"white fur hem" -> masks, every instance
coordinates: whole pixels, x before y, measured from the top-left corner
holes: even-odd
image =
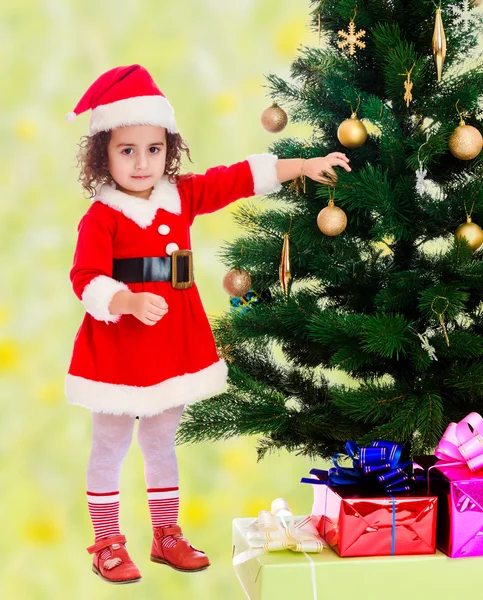
[[[140,387],[99,382],[68,374],[65,381],[65,392],[69,404],[79,405],[87,408],[94,412],[136,416],[150,416],[160,413],[169,408],[193,403],[220,394],[226,390],[227,373],[228,369],[224,361],[220,360],[201,371],[172,378],[155,385],[146,387]]]
[[[113,315],[109,311],[109,305],[114,295],[119,291],[124,290],[129,291],[129,288],[123,283],[106,276],[100,275],[91,280],[88,285],[86,285],[82,294],[82,302],[87,312],[97,320],[107,322],[118,322],[121,316],[120,314]]]
[[[277,176],[276,169],[276,165],[278,158],[276,155],[266,153],[262,154],[255,154],[247,157],[251,170],[254,182],[254,189],[255,195],[261,195],[280,191],[282,189],[282,185]]]
[[[92,110],[90,119],[89,134],[91,136],[100,131],[108,131],[120,126],[135,125],[151,125],[164,127],[171,133],[177,133],[177,127],[172,106],[165,97],[158,95],[152,96],[138,96],[121,100],[104,105],[101,105]]]

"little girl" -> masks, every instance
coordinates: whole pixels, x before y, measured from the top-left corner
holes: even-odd
[[[93,571],[108,583],[137,582],[142,576],[129,556],[119,526],[119,486],[121,466],[130,445],[136,417],[140,418],[137,436],[144,460],[144,469],[153,533],[151,560],[181,571],[199,571],[211,565],[207,556],[189,544],[177,523],[179,503],[178,470],[174,444],[175,434],[184,406],[224,392],[228,369],[217,353],[213,336],[193,278],[190,227],[197,214],[215,212],[237,199],[278,191],[282,183],[303,174],[324,183],[323,173],[335,178],[334,165],[350,170],[345,154],[333,153],[323,158],[279,160],[271,154],[253,155],[235,165],[214,167],[202,175],[179,175],[182,152],[190,154],[177,129],[173,108],[143,67],[134,65],[114,68],[97,78],[67,118],[68,122],[91,108],[89,135],[82,139],[79,156],[81,170],[80,181],[93,202],[79,223],[74,261],[70,275],[74,291],[87,311],[77,334],[65,387],[68,402],[92,410],[92,448],[87,469],[87,504],[94,529],[95,543],[87,549],[93,556]]]

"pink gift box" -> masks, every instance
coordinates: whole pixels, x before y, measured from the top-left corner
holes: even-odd
[[[475,556],[483,556],[483,469],[473,472],[465,465],[437,467],[430,469],[430,491],[438,496],[437,543],[438,548],[450,557],[457,558]]]

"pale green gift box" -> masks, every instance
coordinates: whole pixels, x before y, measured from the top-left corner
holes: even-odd
[[[481,598],[481,574],[483,566],[483,557],[452,559],[437,551],[434,555],[340,558],[331,548],[326,548],[319,554],[303,554],[285,550],[261,555],[235,566],[235,572],[249,600],[326,600],[330,597],[336,600],[386,600],[453,600],[458,597]],[[256,520],[252,518],[240,518],[233,521],[233,557],[250,548],[245,537],[249,525]],[[294,517],[297,522],[305,517]]]

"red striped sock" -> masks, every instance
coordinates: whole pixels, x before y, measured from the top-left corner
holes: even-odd
[[[119,492],[97,493],[87,491],[89,513],[91,518],[95,534],[95,542],[99,541],[100,539],[120,534],[119,521]],[[108,547],[101,552],[100,558],[104,560],[109,558],[111,554]]]
[[[178,520],[179,506],[179,487],[172,487],[168,488],[152,488],[147,490],[148,494],[148,503],[153,527],[176,525]],[[169,548],[175,546],[177,542],[172,536],[168,536],[162,540],[162,545]]]

